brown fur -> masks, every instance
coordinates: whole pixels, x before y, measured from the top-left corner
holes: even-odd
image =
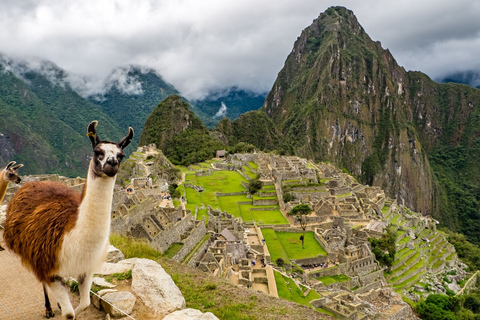
[[[49,282],[58,269],[58,255],[63,242],[63,236],[75,227],[78,215],[78,209],[81,199],[80,194],[59,182],[45,181],[27,183],[14,195],[7,208],[7,217],[4,230],[4,238],[8,247],[20,256],[24,265],[30,268],[40,282]]]

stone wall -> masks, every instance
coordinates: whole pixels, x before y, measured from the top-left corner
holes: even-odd
[[[260,206],[269,205],[274,206],[278,205],[278,199],[253,199],[253,205]]]
[[[176,255],[172,259],[178,262],[181,262],[193,249],[203,238],[207,232],[204,221],[203,220],[196,222],[194,229],[190,233],[188,237],[182,241],[184,245]]]
[[[205,254],[205,253],[212,244],[213,240],[212,242],[211,236],[192,256],[190,260],[189,262],[188,260],[188,265],[191,267],[196,267],[197,262],[200,261]]]
[[[173,243],[181,241],[181,235],[187,232],[188,229],[191,228],[194,223],[193,216],[187,215],[185,218],[175,223],[171,223],[161,232],[154,238],[152,239],[150,243],[153,248],[163,253],[170,247]]]

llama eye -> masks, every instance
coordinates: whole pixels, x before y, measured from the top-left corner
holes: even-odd
[[[95,150],[94,153],[96,157],[102,159],[104,157],[104,153],[101,151]]]
[[[119,162],[123,160],[124,156],[125,155],[118,155],[117,158]]]

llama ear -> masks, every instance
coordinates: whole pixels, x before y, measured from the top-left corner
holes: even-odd
[[[16,171],[20,168],[24,166],[23,164],[19,164],[17,165],[13,167],[12,166],[12,170]]]
[[[9,162],[5,168],[6,169],[8,169],[13,166],[16,162],[17,161],[13,161]]]
[[[90,123],[88,127],[88,131],[87,135],[90,139],[92,144],[92,148],[95,148],[101,141],[97,134],[96,129],[98,123],[99,122],[95,120]]]
[[[129,131],[128,134],[117,143],[122,150],[130,144],[132,137],[133,139],[134,131],[132,127],[129,127]]]

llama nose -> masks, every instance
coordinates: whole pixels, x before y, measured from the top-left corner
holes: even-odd
[[[107,159],[106,163],[113,167],[114,166],[118,165],[118,161],[117,160],[113,158],[108,158],[110,159]]]

